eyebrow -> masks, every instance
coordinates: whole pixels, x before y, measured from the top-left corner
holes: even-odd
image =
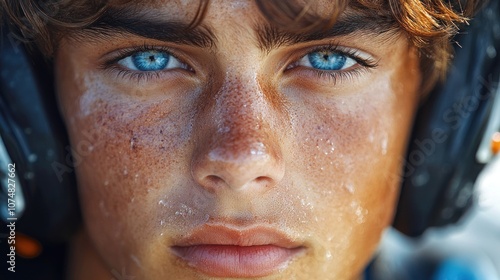
[[[208,48],[215,46],[217,40],[212,29],[202,23],[193,28],[188,23],[179,21],[170,21],[162,19],[155,19],[154,16],[140,15],[132,10],[126,9],[110,9],[92,24],[76,32],[76,36],[82,36],[86,38],[102,38],[106,39],[121,34],[131,34],[143,37],[162,41]],[[274,25],[267,23],[255,26],[257,41],[259,48],[264,51],[269,51],[278,47],[358,33],[379,35],[397,29],[397,25],[394,19],[379,17],[349,12],[341,15],[332,27],[325,30],[316,30],[305,32],[300,32],[281,29]]]
[[[175,43],[195,46],[200,47],[212,47],[216,42],[215,36],[208,26],[201,24],[193,28],[187,22],[158,20],[146,15],[140,16],[132,11],[127,9],[111,9],[106,12],[100,18],[90,25],[81,30],[76,33],[77,36],[82,36],[86,38],[99,37],[108,38],[120,34],[131,34],[146,38]]]
[[[384,18],[356,13],[343,13],[338,19],[332,27],[324,30],[315,30],[307,32],[297,32],[280,29],[275,26],[268,24],[262,24],[256,27],[259,46],[262,49],[268,51],[283,46],[287,46],[312,41],[360,33],[378,35],[389,33],[398,30],[398,26],[395,20],[391,18]]]

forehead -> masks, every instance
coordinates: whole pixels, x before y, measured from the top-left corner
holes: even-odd
[[[212,10],[215,7],[219,8],[221,12],[225,11],[246,9],[248,11],[258,11],[258,6],[263,7],[268,7],[273,6],[279,9],[288,9],[293,8],[302,9],[304,8],[309,11],[313,11],[319,14],[325,14],[325,8],[329,7],[329,12],[333,11],[335,8],[339,9],[348,5],[350,1],[342,0],[332,0],[292,1],[260,0],[141,0],[137,1],[123,0],[109,1],[109,5],[116,7],[129,7],[144,8],[167,9],[172,15],[183,16],[194,14],[201,7],[207,7]]]
[[[331,23],[340,15],[346,12],[359,15],[368,12],[372,20],[381,19],[387,20],[387,16],[382,12],[383,9],[375,13],[369,10],[377,6],[360,4],[356,1],[344,0],[313,0],[309,1],[301,0],[297,1],[267,0],[162,0],[143,0],[141,1],[119,0],[110,3],[111,9],[126,10],[137,15],[146,15],[153,18],[158,17],[163,18],[167,15],[170,20],[187,21],[191,21],[198,18],[202,18],[208,21],[225,17],[229,14],[238,15],[260,17],[260,19],[265,19],[264,15],[272,21],[279,21],[275,17],[283,17],[292,20],[284,24],[299,24],[303,21],[314,19],[319,21],[324,20]],[[349,8],[355,5],[355,9]]]

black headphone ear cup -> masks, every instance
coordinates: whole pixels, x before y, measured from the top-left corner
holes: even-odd
[[[489,5],[482,10],[466,29],[455,38],[458,42],[455,55],[446,82],[434,90],[418,112],[407,154],[399,203],[393,226],[404,234],[411,236],[420,236],[428,227],[443,226],[458,221],[472,204],[474,182],[484,165],[476,160],[476,154],[480,143],[484,135],[486,124],[490,118],[499,118],[491,114],[494,99],[498,92],[500,73],[500,37],[500,6],[499,1],[490,1]]]
[[[80,218],[73,167],[71,160],[70,151],[64,127],[58,112],[53,89],[51,71],[45,67],[45,63],[34,63],[27,54],[22,45],[13,41],[7,29],[2,28],[3,38],[1,42],[0,63],[1,74],[0,101],[0,135],[9,157],[15,165],[16,193],[24,196],[25,208],[23,212],[16,223],[16,230],[32,236],[41,240],[54,241],[61,241],[66,240],[80,223]],[[1,200],[0,205],[3,209],[7,200]]]

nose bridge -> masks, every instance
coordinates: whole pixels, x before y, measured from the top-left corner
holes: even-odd
[[[214,111],[214,120],[216,121],[217,133],[220,137],[219,141],[228,148],[228,152],[231,152],[231,148],[252,149],[256,149],[256,143],[262,143],[265,134],[265,130],[263,126],[269,126],[269,123],[264,124],[264,117],[270,108],[266,103],[264,95],[258,83],[253,78],[246,79],[235,77],[228,79],[222,86],[217,95]],[[240,154],[235,151],[235,155]]]
[[[261,89],[256,79],[233,75],[227,77],[215,95],[211,108],[207,108],[205,119],[212,123],[207,123],[208,130],[201,136],[203,140],[198,142],[197,152],[193,160],[192,172],[196,181],[204,187],[213,191],[223,189],[240,190],[250,186],[254,189],[263,190],[281,180],[284,172],[279,144],[276,140],[276,136],[272,132],[273,110],[266,100],[265,94]]]

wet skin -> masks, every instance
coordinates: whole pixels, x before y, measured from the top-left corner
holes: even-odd
[[[55,59],[57,91],[63,116],[68,127],[71,143],[81,158],[76,165],[84,228],[75,242],[70,273],[73,279],[109,279],[117,272],[143,279],[209,279],[231,278],[288,279],[356,279],[373,254],[383,230],[391,221],[398,191],[400,163],[418,101],[420,78],[418,57],[404,36],[395,33],[375,34],[365,30],[324,39],[279,46],[266,50],[259,47],[256,25],[267,23],[252,1],[212,1],[202,24],[210,28],[215,38],[212,46],[199,46],[110,32],[106,35],[69,36],[62,39]],[[172,20],[190,22],[199,1],[183,4],[159,0],[156,4],[141,5],[137,15],[162,21]],[[168,57],[168,67],[152,71],[140,71],[138,63],[156,62]],[[336,55],[338,61],[325,67],[313,64],[326,55]],[[234,260],[240,257],[245,262],[235,266]]]

